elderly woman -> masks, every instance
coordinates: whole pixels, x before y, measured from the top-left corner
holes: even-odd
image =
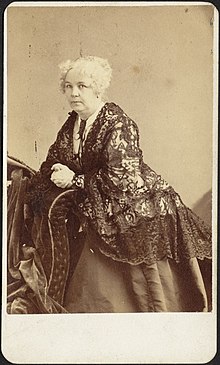
[[[38,228],[34,230],[36,246],[43,250],[42,259],[47,251],[47,238],[52,235],[52,245],[56,247],[55,253],[58,258],[67,239],[64,226],[68,225],[70,267],[62,282],[65,288],[63,301],[59,303],[65,311],[73,313],[128,312],[204,311],[208,310],[207,295],[200,265],[201,260],[209,261],[211,257],[211,232],[205,225],[190,209],[186,207],[174,189],[149,167],[143,160],[142,152],[139,145],[139,134],[137,124],[115,103],[104,102],[104,94],[110,83],[112,71],[107,61],[97,57],[87,56],[61,64],[61,88],[71,107],[69,117],[58,133],[56,140],[49,150],[46,160],[42,165],[39,172],[32,180],[29,190],[29,201],[35,214],[36,227],[42,227],[39,239]],[[49,217],[49,230],[42,231],[43,223],[38,224],[40,215],[44,217],[44,224],[48,219],[48,214],[59,198],[68,197],[64,219],[57,218],[55,223]],[[58,268],[50,275],[49,282],[65,268],[66,257]]]

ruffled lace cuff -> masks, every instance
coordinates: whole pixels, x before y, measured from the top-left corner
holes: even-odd
[[[77,186],[75,187],[82,188],[83,190],[84,186],[84,175],[74,175],[73,179],[72,180],[72,187]]]

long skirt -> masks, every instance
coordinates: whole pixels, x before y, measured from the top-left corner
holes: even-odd
[[[89,241],[87,236],[86,241],[77,265],[73,274],[68,283],[65,298],[64,306],[67,311],[71,313],[123,313],[146,312],[206,312],[211,310],[211,288],[207,286],[211,281],[211,261],[201,262],[195,258],[179,263],[177,263],[170,259],[165,258],[150,265],[144,263],[137,265],[133,265],[117,262],[104,255]]]

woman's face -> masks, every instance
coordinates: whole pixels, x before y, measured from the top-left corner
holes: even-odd
[[[70,105],[73,110],[79,114],[82,119],[87,118],[95,112],[101,100],[97,97],[97,93],[95,93],[91,85],[93,79],[76,71],[72,69],[68,71],[66,76],[64,88],[64,92]]]

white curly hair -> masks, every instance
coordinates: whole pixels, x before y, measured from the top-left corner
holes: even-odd
[[[91,56],[84,56],[72,61],[73,60],[68,60],[60,64],[59,67],[61,72],[60,79],[60,89],[64,94],[65,79],[67,74],[70,69],[74,69],[81,74],[85,75],[91,78],[92,82],[91,86],[96,93],[103,95],[103,94],[109,86],[112,76],[112,69],[107,60],[99,57]]]

